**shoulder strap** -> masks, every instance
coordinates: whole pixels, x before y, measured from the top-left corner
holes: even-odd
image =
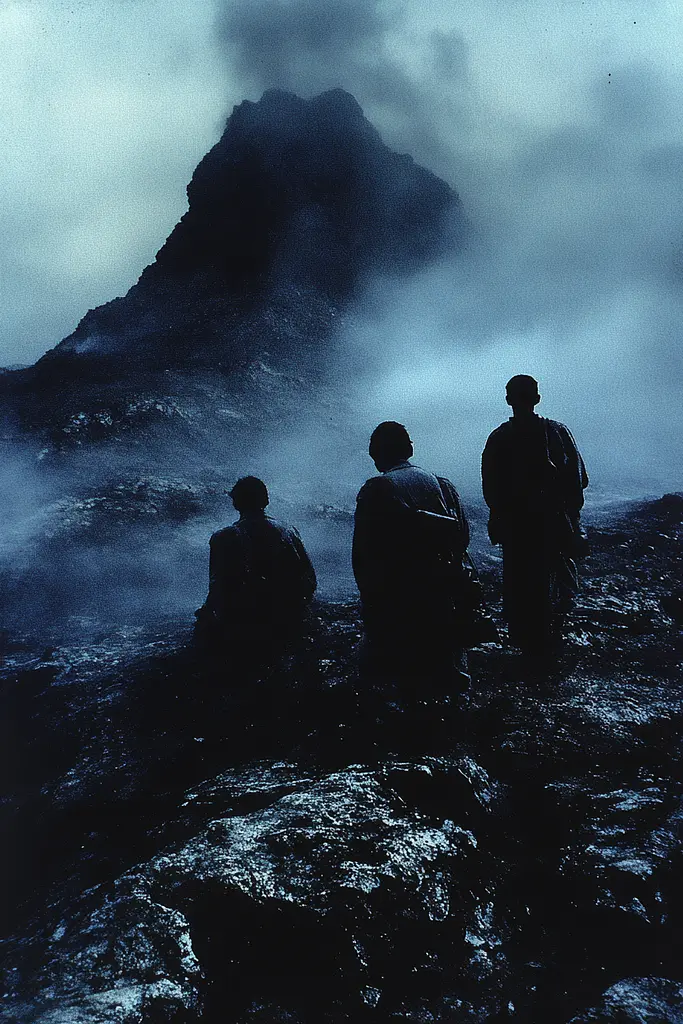
[[[553,460],[550,449],[550,439],[549,420],[546,418],[542,418],[543,424],[545,447],[545,452],[547,463],[557,472],[561,472],[561,464],[560,466]]]
[[[451,499],[448,491],[444,485],[450,482],[443,478],[438,476],[436,477],[444,505],[451,518],[458,519],[460,518],[461,509],[458,502],[458,506],[454,508],[451,503]]]

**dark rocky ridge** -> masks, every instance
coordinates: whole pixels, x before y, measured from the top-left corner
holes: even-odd
[[[146,271],[143,280],[209,271],[223,278],[230,289],[239,292],[283,282],[312,286],[335,299],[347,299],[363,272],[414,270],[436,256],[442,248],[446,214],[453,212],[458,199],[446,184],[413,162],[411,157],[390,152],[349,93],[336,89],[308,101],[278,90],[267,91],[259,103],[246,101],[234,109],[221,140],[199,164],[187,189],[190,208],[157,255],[156,263]]]
[[[327,340],[368,273],[394,275],[413,272],[461,242],[463,223],[458,197],[448,185],[412,161],[387,149],[351,95],[336,89],[308,101],[274,89],[256,103],[246,101],[234,108],[221,139],[198,165],[188,187],[189,209],[129,293],[87,313],[73,332],[32,367],[0,375],[0,399],[9,431],[43,431],[59,448],[128,434],[128,407],[145,401],[209,409],[217,396],[249,399],[254,389],[248,373],[265,360],[269,370],[287,376],[282,393],[298,381],[299,398],[312,395],[324,361]],[[161,427],[153,409],[147,425],[139,416],[133,432]],[[257,419],[270,415],[256,393]],[[269,400],[277,418],[278,402],[271,393]]]
[[[185,621],[33,650],[30,638],[6,639],[0,694],[4,765],[0,821],[15,845],[4,847],[3,879],[9,937],[2,946],[0,1019],[9,1024],[338,1024],[342,1022],[475,1024],[508,1020],[534,1024],[679,1024],[683,999],[681,870],[683,866],[681,626],[683,495],[673,495],[605,516],[589,529],[592,546],[564,654],[545,677],[521,671],[512,653],[493,646],[473,652],[474,688],[461,705],[424,689],[409,702],[392,691],[369,693],[354,687],[353,663],[360,628],[356,603],[321,604],[307,655],[251,677],[202,664],[183,642]],[[500,606],[499,569],[493,560],[485,574],[487,596],[496,614]]]

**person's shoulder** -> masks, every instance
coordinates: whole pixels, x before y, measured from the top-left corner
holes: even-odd
[[[412,475],[425,478],[437,479],[436,475],[430,471],[425,469],[421,466],[411,463],[407,469],[411,470]]]
[[[561,436],[569,439],[575,444],[571,430],[563,423],[549,418],[545,418],[545,421],[549,429],[554,431]]]
[[[511,432],[512,419],[508,419],[495,428],[488,436],[487,443],[493,443],[503,438]]]
[[[386,483],[392,487],[396,486],[400,489],[408,481],[421,481],[425,484],[432,487],[437,485],[437,476],[432,472],[412,462],[407,462],[386,473],[387,474],[381,479],[385,479]]]
[[[231,524],[216,531],[211,535],[209,543],[212,545],[217,544],[228,543],[238,536],[237,524]]]
[[[267,528],[277,533],[284,538],[289,540],[293,538],[301,539],[298,530],[293,526],[283,522],[270,516],[265,516],[264,521]]]
[[[380,475],[369,478],[361,487],[357,496],[358,501],[377,498],[391,494],[393,491],[393,485],[390,479],[384,475]]]

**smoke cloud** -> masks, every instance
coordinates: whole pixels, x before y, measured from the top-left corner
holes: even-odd
[[[507,414],[503,384],[516,372],[529,372],[541,381],[544,414],[567,421],[578,437],[597,486],[631,493],[680,487],[679,463],[681,356],[677,342],[683,311],[683,129],[677,116],[683,82],[672,50],[680,34],[670,4],[635,5],[627,18],[616,3],[568,4],[551,11],[539,2],[467,5],[367,4],[282,0],[276,3],[225,3],[219,9],[219,31],[229,64],[243,79],[245,91],[278,86],[310,94],[339,85],[352,91],[390,145],[408,152],[449,181],[459,192],[476,235],[467,253],[409,283],[375,282],[340,345],[340,380],[359,379],[353,415],[369,429],[382,417],[404,419],[422,439],[423,461],[436,461],[476,494],[479,453],[489,431]]]
[[[343,0],[335,4],[325,4],[315,0],[278,1],[258,0],[253,3],[239,0],[223,7],[219,15],[219,33],[228,47],[233,49],[235,68],[239,75],[258,89],[277,87],[294,91],[317,92],[324,88],[335,68],[343,68],[345,76],[375,63],[372,55],[375,48],[390,30],[391,19],[379,3],[360,0]]]

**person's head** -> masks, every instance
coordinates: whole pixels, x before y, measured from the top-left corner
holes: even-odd
[[[511,377],[506,386],[506,401],[512,408],[514,412],[531,412],[540,400],[537,381],[533,377],[522,374]]]
[[[383,472],[400,462],[411,458],[413,454],[413,445],[405,426],[393,421],[386,421],[379,424],[372,433],[369,446],[369,453],[379,471]]]
[[[238,480],[229,492],[236,510],[241,513],[250,513],[263,511],[269,503],[269,497],[266,485],[259,479],[253,476],[246,476]]]

